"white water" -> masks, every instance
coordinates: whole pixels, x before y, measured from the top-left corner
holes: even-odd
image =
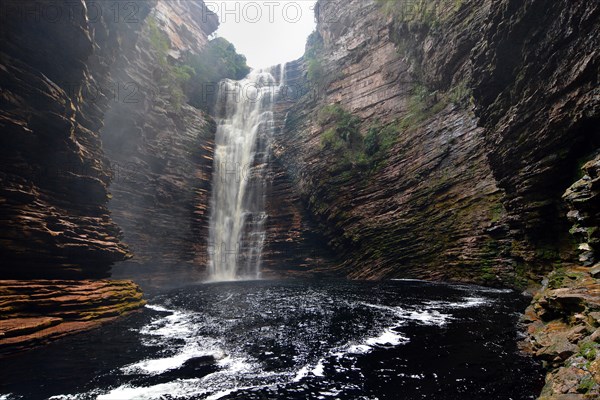
[[[281,65],[281,78],[278,84],[271,73],[263,70],[252,71],[246,79],[239,81],[226,80],[221,83],[217,106],[217,111],[221,118],[218,122],[214,160],[214,168],[209,229],[209,280],[214,281],[228,281],[244,279],[259,279],[262,254],[265,238],[265,224],[268,217],[265,211],[265,195],[267,167],[273,128],[273,101],[284,85],[285,65]]]

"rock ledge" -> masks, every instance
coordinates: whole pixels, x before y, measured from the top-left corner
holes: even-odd
[[[91,281],[38,280],[30,281],[5,280],[0,282],[0,356],[29,349],[49,342],[67,335],[93,329],[142,307],[145,303],[140,287],[131,281],[113,281],[109,280]]]

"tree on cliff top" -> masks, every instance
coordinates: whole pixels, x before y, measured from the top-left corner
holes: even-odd
[[[200,54],[190,56],[186,63],[193,68],[195,75],[189,83],[189,94],[190,104],[199,108],[206,109],[212,104],[218,83],[224,79],[230,79],[239,80],[244,78],[250,71],[250,67],[247,65],[245,56],[238,54],[234,45],[225,39],[220,37],[211,40],[205,48]]]

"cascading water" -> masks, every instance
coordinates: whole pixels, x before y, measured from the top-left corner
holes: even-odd
[[[253,71],[246,79],[239,81],[224,80],[220,85],[217,108],[220,118],[217,129],[209,231],[209,279],[213,281],[226,281],[242,279],[258,279],[265,236],[265,224],[267,217],[265,210],[265,192],[267,167],[273,128],[273,101],[283,86],[285,66],[282,66],[279,85],[271,73],[263,70]]]

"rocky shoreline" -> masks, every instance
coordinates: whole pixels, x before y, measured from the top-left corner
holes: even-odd
[[[126,315],[146,305],[140,287],[132,281],[101,280],[97,281],[84,280],[80,281],[64,280],[5,280],[0,282],[0,357],[10,354],[34,348],[65,336],[93,329]]]
[[[573,266],[551,274],[542,289],[538,292],[523,318],[527,326],[526,350],[543,361],[549,371],[546,377],[546,384],[541,395],[540,399],[596,399],[600,394],[600,288],[595,277],[600,276],[600,263],[593,268]]]

